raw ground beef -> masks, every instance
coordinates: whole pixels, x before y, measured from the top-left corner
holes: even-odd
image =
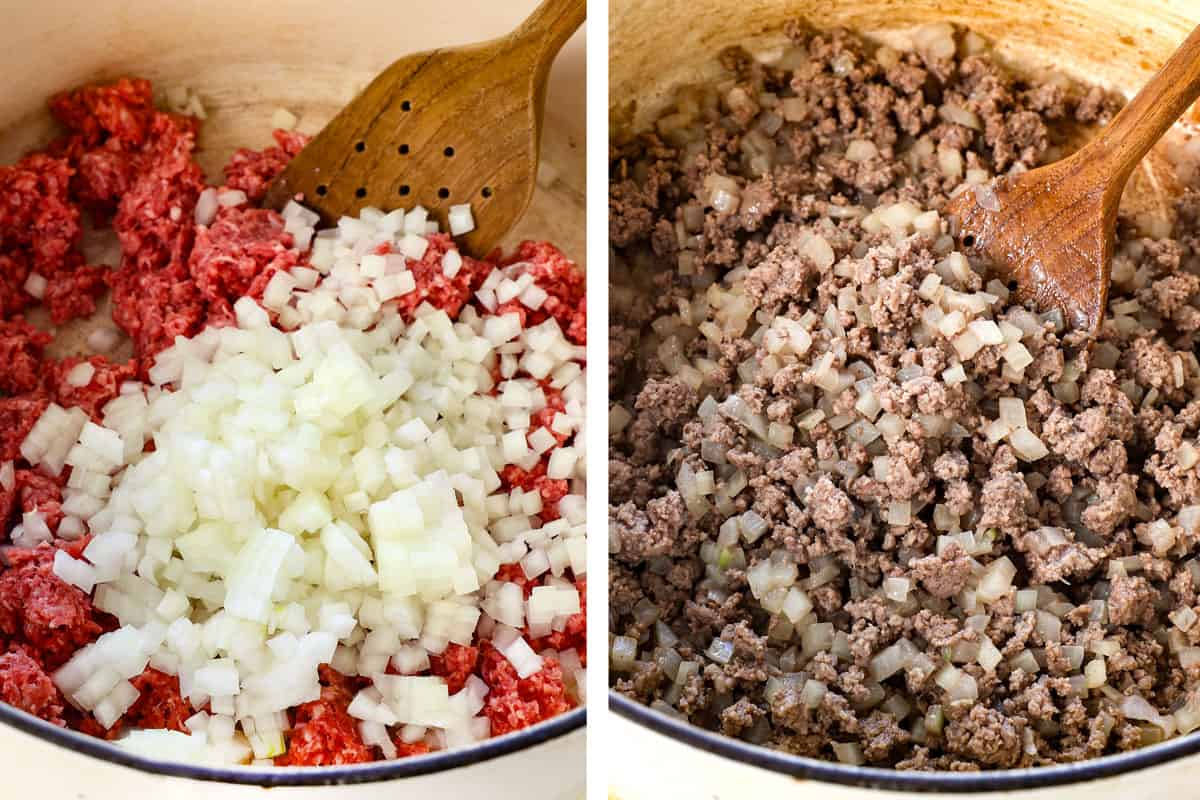
[[[461,690],[469,676],[475,673],[479,658],[479,651],[478,647],[459,645],[451,642],[440,656],[430,656],[430,672],[445,679],[449,693],[454,694]]]
[[[76,587],[66,584],[51,571],[55,548],[44,544],[32,550],[10,548],[2,555],[4,569],[0,573],[0,641],[7,640],[10,648],[17,646],[36,659],[49,672],[65,663],[78,648],[91,642],[105,630],[101,614],[94,609],[90,598]],[[70,553],[78,558],[86,541],[65,545]]]
[[[521,729],[570,710],[576,705],[566,694],[561,666],[557,660],[547,658],[542,669],[526,678],[519,678],[511,663],[489,642],[482,642],[480,658],[480,674],[489,689],[484,712],[490,721],[492,735],[500,735]]]
[[[1173,230],[1147,235],[1121,217],[1108,315],[1095,341],[1016,301],[971,254],[962,259],[940,210],[959,185],[1060,158],[1083,124],[1108,122],[1121,104],[1116,97],[1060,79],[1023,80],[1000,67],[979,37],[945,28],[923,31],[911,53],[873,46],[845,32],[814,33],[796,24],[781,62],[765,65],[739,49],[722,54],[725,75],[712,86],[685,87],[651,133],[613,142],[610,171],[611,302],[610,631],[618,637],[611,678],[616,691],[702,726],[791,753],[908,769],[968,770],[1046,765],[1127,750],[1196,728],[1200,510],[1200,366],[1195,355],[1200,321],[1200,187],[1183,192]],[[960,337],[946,304],[980,302],[1005,341],[979,347]],[[1001,398],[1018,400],[1025,424],[998,426]],[[1012,430],[1026,431],[1046,448],[1040,454]]]
[[[12,461],[20,457],[19,446],[49,404],[49,399],[40,394],[13,396],[0,396],[0,460]]]
[[[277,146],[258,151],[243,148],[237,150],[223,170],[228,188],[244,191],[252,204],[261,201],[274,178],[285,168],[292,158],[308,143],[309,137],[294,131],[276,130],[273,134]]]
[[[150,729],[168,729],[182,732],[186,731],[184,723],[194,712],[190,705],[182,696],[178,678],[148,667],[143,673],[131,681],[141,694],[136,702],[126,713],[124,720],[126,724],[136,727]]]
[[[238,150],[224,170],[225,189],[245,192],[248,202],[222,206],[208,226],[195,223],[195,205],[207,182],[193,158],[200,121],[156,110],[148,81],[123,78],[110,85],[84,87],[52,98],[49,107],[66,132],[42,153],[33,153],[12,167],[0,167],[0,465],[11,467],[11,479],[0,472],[0,635],[0,700],[40,717],[103,738],[116,738],[129,727],[186,730],[184,722],[196,712],[181,693],[178,678],[150,668],[131,681],[141,695],[118,723],[106,731],[91,715],[69,707],[49,676],[78,649],[114,627],[114,620],[95,609],[89,596],[58,578],[51,569],[57,547],[78,558],[89,539],[60,540],[27,550],[7,544],[23,512],[39,511],[53,533],[63,519],[62,496],[71,468],[52,478],[23,462],[19,446],[49,403],[82,410],[98,423],[123,382],[144,377],[157,354],[180,337],[234,322],[233,303],[242,296],[259,298],[274,273],[307,263],[276,212],[255,207],[276,175],[309,140],[301,133],[275,131],[276,145],[263,151]],[[480,314],[520,311],[524,325],[535,325],[553,315],[573,343],[586,344],[583,275],[549,243],[524,242],[510,258],[468,259],[454,278],[444,276],[441,257],[456,245],[449,235],[431,235],[425,258],[409,265],[418,287],[395,302],[408,317],[425,302],[456,316],[469,304]],[[486,711],[496,735],[529,726],[575,706],[554,653],[547,653],[543,670],[523,680],[489,643],[450,647],[431,659],[430,674],[444,676],[452,693],[461,690],[469,675],[481,675],[491,688]],[[292,710],[287,752],[276,763],[303,766],[361,763],[382,758],[381,751],[365,744],[347,708],[354,693],[368,683],[321,667],[322,698]],[[47,280],[40,301],[56,326],[95,313],[97,298],[111,287],[113,322],[133,340],[133,359],[117,364],[102,356],[45,358],[52,336],[28,323],[22,313],[40,302],[24,289],[32,273]],[[499,265],[531,273],[548,298],[536,313],[518,305],[489,311],[474,297],[486,275]],[[86,212],[100,226],[110,225],[121,245],[119,267],[87,266],[80,250],[81,220]],[[569,490],[567,481],[546,478],[549,451],[533,469],[505,475],[506,487],[541,492],[546,523],[557,517],[556,504]],[[539,652],[573,650],[586,665],[586,612],[579,613],[561,630],[531,642]],[[547,407],[533,422],[547,429],[564,406],[561,392],[545,384]],[[429,741],[404,742],[397,728],[394,739],[400,757],[431,752]],[[67,377],[84,362],[93,367],[89,383],[76,387]],[[544,579],[527,580],[518,565],[508,565],[507,580],[519,579],[529,593]],[[575,581],[585,605],[586,580]],[[561,446],[571,437],[554,434]]]
[[[34,392],[40,387],[41,379],[39,372],[44,347],[52,341],[52,336],[30,325],[19,315],[8,320],[0,320],[0,362],[6,366],[0,376],[0,391],[10,395],[20,395]]]
[[[288,751],[275,760],[278,766],[324,766],[363,763],[375,760],[372,748],[363,743],[355,719],[350,716],[347,710],[358,687],[354,681],[326,666],[321,668],[322,688],[320,699],[299,706],[291,713],[293,726],[288,738]]]
[[[0,700],[33,715],[63,725],[61,717],[63,709],[61,695],[49,676],[37,661],[18,646],[0,655]]]
[[[566,337],[577,345],[586,345],[586,278],[566,256],[549,242],[524,241],[512,255],[499,262],[505,265],[523,263],[527,265],[526,272],[535,276],[536,283],[548,292],[549,297],[539,310],[533,312],[515,300],[499,308],[496,313],[515,311],[521,314],[523,325],[538,325],[551,315],[557,320]]]

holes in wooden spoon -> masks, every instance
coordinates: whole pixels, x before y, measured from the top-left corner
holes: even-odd
[[[401,107],[403,111],[407,112],[412,110],[412,104],[409,100],[402,101]]]
[[[443,200],[449,198],[450,194],[450,190],[446,187],[442,187],[438,189],[438,197]]]
[[[450,158],[454,156],[455,152],[454,148],[451,146],[449,146],[444,149],[443,153],[445,157]]]
[[[316,195],[323,197],[328,194],[328,187],[323,184],[316,186]]]
[[[367,194],[367,189],[364,187],[360,187],[356,189],[355,194],[356,198],[361,199],[365,198]]]
[[[481,195],[485,198],[491,198],[493,194],[493,190],[490,186],[486,186],[481,190]]]
[[[398,151],[400,155],[406,155],[410,153],[410,149],[408,144],[403,144],[399,146]]]
[[[411,190],[410,186],[406,185],[401,185],[398,191],[401,196],[406,196],[410,194]]]
[[[366,148],[366,145],[364,141],[358,141],[355,145],[355,150],[360,153],[364,152]]]

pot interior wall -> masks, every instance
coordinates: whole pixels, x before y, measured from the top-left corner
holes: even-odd
[[[736,4],[723,0],[614,0],[610,5],[610,111],[620,127],[641,129],[668,100],[671,87],[712,74],[714,54],[733,44],[771,45],[782,40],[782,27],[790,20],[802,18],[818,29],[843,26],[874,36],[903,40],[903,29],[930,22],[946,21],[970,27],[995,43],[997,52],[1011,65],[1028,69],[1051,67],[1070,75],[1129,92],[1142,84],[1200,20],[1200,9],[1193,0],[842,0],[739,0]]]

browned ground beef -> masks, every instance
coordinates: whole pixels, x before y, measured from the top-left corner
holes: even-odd
[[[970,37],[956,31],[957,55],[938,57],[936,41],[899,54],[841,32],[813,34],[796,25],[783,60],[769,67],[740,50],[721,54],[726,75],[712,86],[684,88],[652,132],[612,145],[610,198],[612,247],[610,625],[621,653],[611,675],[615,690],[710,729],[798,754],[846,759],[907,769],[969,770],[1050,764],[1127,750],[1200,726],[1200,622],[1196,622],[1200,504],[1200,367],[1194,354],[1200,319],[1200,191],[1184,192],[1172,236],[1152,240],[1121,220],[1109,314],[1095,342],[1020,304],[977,263],[958,256],[949,221],[933,215],[962,184],[1055,160],[1084,124],[1106,123],[1121,105],[1117,97],[1059,80],[1031,83],[1008,74]],[[997,425],[1002,397],[1024,409],[1025,424]],[[978,324],[965,336],[951,314],[960,308]]]

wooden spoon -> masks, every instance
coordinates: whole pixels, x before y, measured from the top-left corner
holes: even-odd
[[[423,205],[446,231],[449,206],[471,203],[476,228],[459,238],[460,247],[475,257],[485,256],[522,215],[531,199],[535,184],[547,80],[553,58],[586,17],[586,0],[545,0],[520,27],[505,37],[475,45],[428,51],[404,57],[385,69],[304,148],[270,187],[265,204],[279,210],[297,195],[328,224],[369,206],[385,209]]]
[[[1200,27],[1196,28],[1156,75],[1096,138],[1069,158],[1022,174],[1001,176],[987,185],[964,190],[947,204],[945,213],[959,218],[961,246],[970,253],[987,257],[1001,280],[1017,283],[1018,296],[1032,297],[1042,309],[1061,308],[1066,323],[1094,333],[1098,328],[1106,307],[1117,213],[1124,186],[1143,157],[1200,95]]]

